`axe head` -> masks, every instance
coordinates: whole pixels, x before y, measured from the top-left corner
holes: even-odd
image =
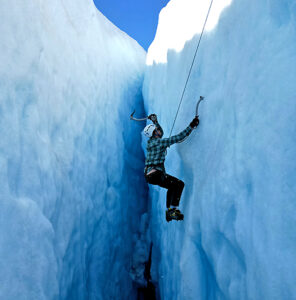
[[[135,112],[135,109],[130,116],[130,119],[132,119]]]

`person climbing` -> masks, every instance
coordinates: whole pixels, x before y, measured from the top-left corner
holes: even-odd
[[[167,148],[176,143],[181,142],[198,126],[199,122],[198,116],[195,117],[187,128],[178,134],[167,138],[162,138],[163,134],[163,130],[158,122],[156,114],[152,114],[147,117],[154,123],[147,125],[144,129],[144,133],[149,139],[147,143],[147,153],[144,172],[146,181],[150,184],[159,186],[167,189],[166,202],[166,221],[169,222],[172,220],[183,220],[184,216],[178,208],[183,190],[185,185],[183,181],[166,173],[164,165]]]

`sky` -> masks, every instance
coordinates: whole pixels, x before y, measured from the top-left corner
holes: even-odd
[[[94,0],[96,7],[113,23],[123,31],[133,38],[134,38],[146,51],[154,39],[157,27],[159,11],[170,1],[168,0]]]

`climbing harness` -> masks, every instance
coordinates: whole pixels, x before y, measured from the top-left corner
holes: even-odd
[[[213,0],[211,0],[211,1],[207,14],[202,30],[197,46],[193,59],[192,63],[190,67],[189,71],[185,84],[182,94],[179,104],[174,121],[170,132],[170,138],[178,115],[180,109],[181,103],[182,103],[186,88],[189,80],[194,63],[196,58],[201,41],[204,31],[206,25],[211,9],[213,2]],[[198,104],[199,105],[200,101]],[[197,108],[198,110],[198,107]]]

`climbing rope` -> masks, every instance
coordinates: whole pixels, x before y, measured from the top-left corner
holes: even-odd
[[[194,63],[197,55],[200,44],[204,31],[208,18],[208,17],[210,13],[213,2],[213,0],[211,0],[211,1],[207,14],[202,30],[197,46],[193,59],[187,78],[182,94],[179,104],[174,121],[170,132],[170,137],[171,137],[174,126],[180,109],[181,103],[182,103],[186,88],[189,80]]]

